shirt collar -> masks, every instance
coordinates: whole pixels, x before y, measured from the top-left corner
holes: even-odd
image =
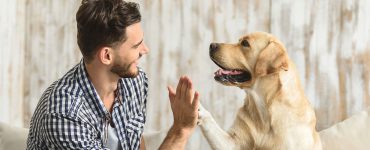
[[[84,63],[84,59],[82,59],[79,64],[78,69],[78,73],[77,71],[78,77],[78,81],[83,90],[84,96],[85,97],[88,104],[92,105],[92,107],[96,110],[93,112],[97,112],[97,114],[101,117],[110,117],[109,112],[105,107],[95,88],[92,83],[88,78],[88,74]]]

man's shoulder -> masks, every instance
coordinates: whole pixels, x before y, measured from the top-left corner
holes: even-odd
[[[43,95],[40,100],[40,103],[46,103],[43,105],[47,104],[46,109],[47,112],[52,114],[75,115],[81,105],[79,104],[82,103],[81,99],[83,99],[83,93],[81,88],[79,85],[78,81],[78,77],[76,74],[76,67],[74,67],[63,76],[63,77],[56,81],[51,85],[45,91]]]

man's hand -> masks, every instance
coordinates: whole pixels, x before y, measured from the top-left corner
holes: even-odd
[[[176,90],[176,94],[175,92],[171,86],[168,86],[169,96],[171,104],[172,112],[173,112],[174,120],[173,128],[176,129],[181,130],[184,134],[189,135],[193,132],[196,126],[198,117],[199,99],[199,93],[194,91],[193,86],[191,81],[188,77],[184,76],[186,77],[181,77],[178,84]]]
[[[177,86],[176,91],[170,86],[168,85],[169,97],[174,118],[174,123],[167,136],[159,149],[184,149],[187,140],[194,131],[197,124],[198,115],[199,101],[199,93],[193,90],[193,86],[191,81],[188,77],[184,76],[185,77],[181,77]]]

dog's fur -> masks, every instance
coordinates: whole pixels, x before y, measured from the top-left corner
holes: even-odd
[[[305,95],[300,83],[295,66],[289,58],[284,45],[276,38],[268,33],[260,32],[255,32],[241,38],[238,43],[233,44],[215,43],[211,44],[210,51],[211,59],[219,66],[223,69],[230,70],[237,70],[249,73],[249,78],[247,81],[239,82],[235,80],[219,80],[219,82],[225,85],[239,87],[246,92],[245,103],[239,110],[236,118],[231,128],[228,132],[223,131],[212,118],[211,114],[202,107],[200,109],[199,124],[204,135],[213,149],[218,149],[222,150],[231,149],[272,149],[277,150],[318,149],[322,149],[320,138],[315,128],[316,124],[316,119],[314,111]]]

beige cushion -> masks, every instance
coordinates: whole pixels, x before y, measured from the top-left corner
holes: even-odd
[[[365,111],[363,111],[331,127],[320,132],[320,135],[324,150],[370,150],[370,107]]]
[[[28,134],[28,130],[24,128],[14,127],[10,126],[9,124],[1,123],[0,124],[0,150],[22,150],[26,149],[26,143]]]

